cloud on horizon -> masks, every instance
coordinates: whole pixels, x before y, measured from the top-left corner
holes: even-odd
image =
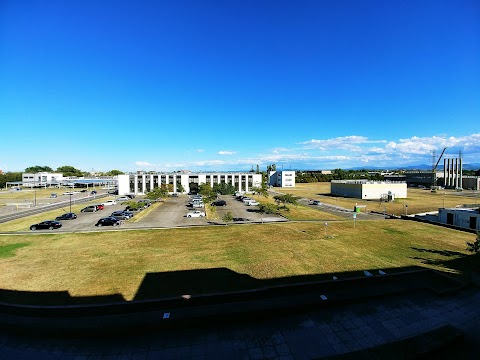
[[[265,168],[267,164],[275,163],[290,168],[329,169],[341,167],[345,168],[369,165],[382,166],[387,168],[412,165],[431,164],[431,152],[435,150],[438,157],[444,147],[448,147],[446,157],[458,156],[458,151],[462,149],[465,163],[477,162],[480,157],[480,134],[472,134],[460,137],[444,136],[421,137],[413,136],[409,138],[395,140],[375,139],[355,135],[326,139],[314,139],[294,144],[290,147],[286,146],[271,149],[263,153],[243,158],[234,156],[237,152],[229,150],[221,150],[217,154],[223,158],[214,158],[178,163],[158,164],[154,165],[145,161],[136,161],[136,166],[142,168],[150,167],[163,171],[169,171],[181,169],[200,170],[246,170],[252,166],[258,165]]]

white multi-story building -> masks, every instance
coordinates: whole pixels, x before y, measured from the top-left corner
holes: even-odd
[[[63,174],[59,173],[38,172],[40,173],[22,173],[22,185],[27,187],[54,186],[64,181]]]
[[[268,184],[272,186],[281,187],[295,187],[295,171],[269,171],[268,176]]]
[[[175,172],[177,173],[151,173],[147,174],[143,173],[135,174],[118,175],[118,191],[119,195],[134,194],[143,194],[154,189],[163,186],[169,186],[172,192],[176,193],[182,190],[187,193],[193,192],[197,192],[200,184],[210,184],[213,188],[213,184],[226,183],[233,185],[237,191],[242,191],[247,192],[256,187],[260,187],[262,182],[262,175],[253,173],[194,173]]]

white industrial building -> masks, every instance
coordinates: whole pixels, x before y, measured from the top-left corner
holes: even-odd
[[[233,185],[237,191],[242,191],[247,192],[256,187],[260,187],[262,182],[262,175],[253,173],[180,173],[145,173],[118,175],[118,195],[135,194],[145,194],[145,193],[163,185],[168,187],[175,193],[180,192],[181,187],[186,193],[197,192],[200,184],[210,184],[213,188],[213,184],[226,183]]]
[[[331,180],[331,194],[339,196],[357,198],[367,200],[378,200],[382,199],[387,200],[393,200],[396,198],[407,198],[407,186],[406,182],[375,181],[365,180]]]
[[[268,176],[268,184],[272,186],[281,187],[295,187],[295,171],[269,171]]]
[[[440,208],[438,215],[438,221],[445,224],[452,225],[468,229],[480,230],[480,208]]]
[[[63,182],[64,178],[62,173],[56,173],[41,172],[37,173],[22,173],[22,185],[28,187],[38,187],[55,186]]]

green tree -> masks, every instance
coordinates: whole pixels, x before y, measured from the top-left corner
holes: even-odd
[[[184,193],[186,190],[182,184],[181,183],[177,183],[177,192],[182,193]]]
[[[279,212],[278,208],[277,206],[273,204],[268,203],[266,204],[260,204],[258,208],[261,213],[272,214],[278,214]]]
[[[159,187],[155,188],[152,190],[146,193],[145,198],[146,198],[150,200],[157,200],[163,198],[168,197],[168,192],[169,194],[168,187],[164,184],[163,184]]]
[[[202,195],[204,199],[204,203],[209,203],[214,200],[216,199],[216,192],[214,192],[212,186],[211,188],[210,184],[203,183],[199,185],[199,189],[198,193]]]
[[[52,173],[53,171],[53,169],[51,167],[47,166],[40,166],[36,165],[38,166],[32,166],[25,169],[25,173],[32,173],[47,172]]]
[[[297,205],[298,203],[298,198],[290,194],[286,194],[282,195],[278,195],[273,197],[278,204],[283,203],[283,207],[284,209],[288,209],[287,206],[287,204]]]
[[[112,176],[121,175],[125,173],[119,170],[111,170],[106,173],[107,176]]]
[[[213,187],[213,192],[216,194],[227,195],[231,195],[235,193],[235,189],[234,185],[227,183],[221,182],[223,183],[214,184]]]
[[[477,233],[476,241],[471,243],[472,242],[467,242],[467,249],[469,252],[478,253],[479,253],[480,249],[480,233],[478,230]]]
[[[64,176],[76,176],[80,177],[83,176],[83,172],[81,170],[77,169],[72,166],[64,165],[66,166],[61,166],[56,169],[56,172],[64,174],[62,175]]]
[[[233,221],[233,216],[231,212],[230,211],[226,213],[225,213],[222,219],[223,221],[227,223]]]
[[[252,187],[251,190],[252,191],[257,195],[257,200],[259,200],[260,196],[267,198],[269,197],[268,190],[268,188],[264,181],[260,186],[256,187]]]
[[[0,174],[0,188],[4,188],[5,187],[7,182],[15,182],[22,181],[22,173],[20,172],[8,172]]]

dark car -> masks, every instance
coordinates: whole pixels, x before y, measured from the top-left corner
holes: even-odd
[[[121,221],[118,219],[114,217],[105,217],[107,218],[103,218],[99,219],[95,226],[99,227],[104,226],[117,226],[121,225]]]
[[[213,202],[210,204],[213,206],[226,206],[227,204],[228,203],[224,200],[217,200]]]
[[[96,212],[97,210],[97,206],[95,205],[90,205],[92,206],[88,206],[82,209],[81,212]]]
[[[86,191],[88,190],[84,189],[79,191],[82,193],[88,192]]]
[[[122,212],[115,212],[111,214],[111,218],[112,217],[118,220],[127,220],[131,218],[129,215]]]
[[[129,216],[130,216],[130,218],[134,217],[134,213],[133,212],[128,210],[124,210],[123,213]]]
[[[98,193],[96,192],[98,191],[94,190],[90,192],[90,195],[95,195]]]
[[[48,221],[44,221],[30,226],[30,230],[34,230],[47,229],[51,230],[60,228],[61,226],[62,228],[62,223],[57,221],[49,220]]]
[[[73,220],[77,218],[77,215],[74,213],[70,213],[70,212],[61,215],[55,218],[57,219],[54,220]]]

